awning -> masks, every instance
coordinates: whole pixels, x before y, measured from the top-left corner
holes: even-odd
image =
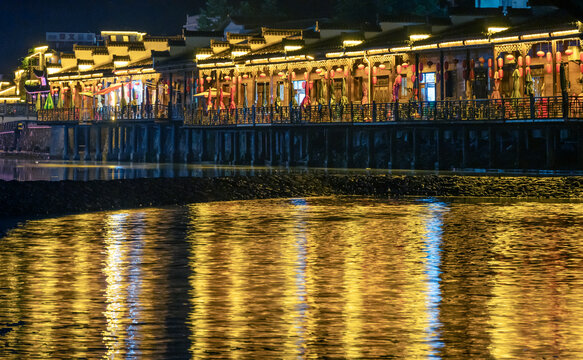
[[[102,95],[107,94],[122,87],[123,84],[122,83],[118,83],[118,84],[111,85],[110,87],[97,91],[94,95]]]

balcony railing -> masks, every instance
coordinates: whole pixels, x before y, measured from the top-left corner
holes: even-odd
[[[431,102],[412,102],[333,105],[248,107],[235,109],[207,110],[192,107],[156,105],[113,107],[105,107],[90,109],[67,108],[36,111],[40,122],[73,122],[86,123],[120,121],[173,120],[184,120],[184,124],[190,126],[212,126],[313,123],[368,123],[422,121],[518,121],[561,119],[583,119],[583,98],[575,97],[539,97],[534,98],[435,101]]]

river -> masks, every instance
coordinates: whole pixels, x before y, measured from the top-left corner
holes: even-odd
[[[474,200],[441,201],[436,199],[384,200],[355,197],[323,197],[206,203],[175,207],[102,212],[28,221],[11,230],[0,241],[0,359],[67,358],[177,358],[311,359],[318,358],[486,359],[491,358],[540,359],[544,358],[579,359],[583,351],[583,203]]]

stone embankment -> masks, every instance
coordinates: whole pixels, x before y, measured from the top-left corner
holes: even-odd
[[[28,182],[0,181],[0,217],[30,217],[131,208],[193,203],[198,202],[270,198],[339,195],[356,195],[397,198],[406,196],[425,197],[475,197],[561,199],[583,199],[583,177],[518,177],[419,175],[362,175],[274,174],[249,177],[240,176],[211,178],[166,178],[77,182],[73,181],[48,182],[44,181]]]

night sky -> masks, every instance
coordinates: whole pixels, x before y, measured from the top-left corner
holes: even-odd
[[[0,0],[0,74],[10,75],[17,67],[20,59],[26,55],[28,49],[45,42],[45,32],[93,32],[97,33],[102,30],[135,30],[142,31],[155,35],[171,35],[180,34],[182,26],[186,21],[186,15],[198,13],[203,0],[66,0]]]

